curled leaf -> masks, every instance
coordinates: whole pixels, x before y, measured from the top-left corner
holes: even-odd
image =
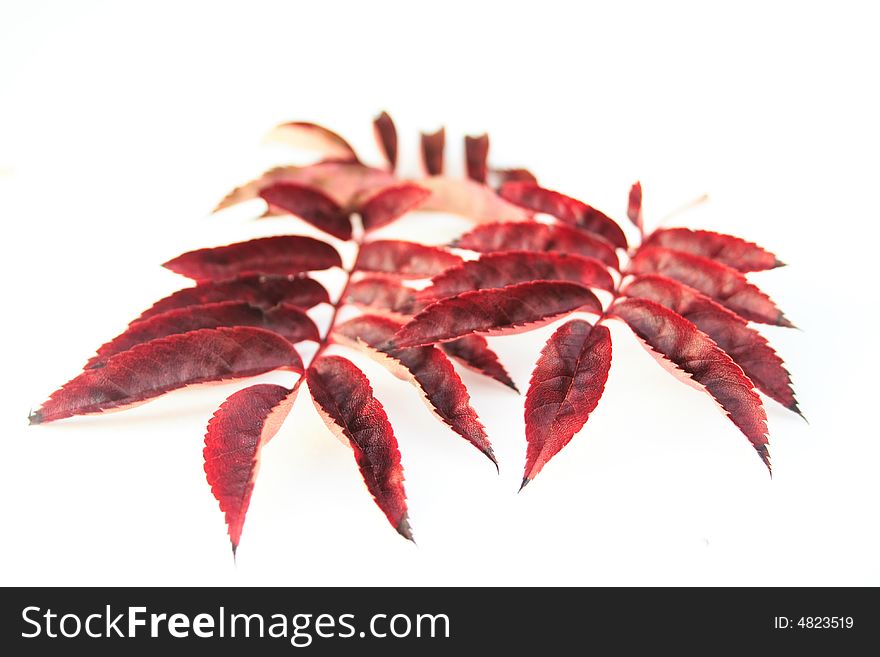
[[[224,281],[206,281],[189,288],[182,289],[158,301],[135,321],[140,321],[168,311],[189,306],[228,301],[241,301],[265,309],[284,303],[307,309],[320,304],[330,302],[329,296],[325,288],[315,280],[300,276],[258,275],[247,275]]]
[[[514,382],[500,361],[496,353],[490,349],[487,341],[480,335],[470,335],[451,341],[442,343],[438,346],[449,356],[468,368],[478,373],[491,378],[499,382],[515,391],[519,392]]]
[[[489,147],[489,137],[487,133],[476,137],[465,136],[465,144],[466,166],[468,177],[476,182],[485,184],[487,182],[488,168],[487,164]]]
[[[437,176],[420,180],[419,185],[430,190],[432,194],[420,209],[454,214],[479,223],[501,221],[527,221],[531,215],[526,210],[506,201],[486,186],[467,179],[457,179]]]
[[[293,346],[281,336],[261,328],[237,327],[202,329],[158,339],[134,347],[109,358],[103,367],[85,371],[62,387],[29,418],[32,424],[44,423],[78,415],[93,413],[118,408],[157,397],[167,392],[193,384],[252,376],[280,368],[302,372],[302,361]]]
[[[429,176],[437,176],[442,175],[444,167],[445,133],[445,129],[442,127],[433,133],[421,133],[421,143],[422,159],[425,170]]]
[[[483,425],[470,403],[470,397],[466,388],[447,357],[438,349],[432,346],[395,350],[383,349],[384,345],[391,339],[402,324],[390,319],[376,316],[364,315],[345,322],[336,328],[334,334],[350,345],[364,344],[374,352],[382,354],[380,362],[399,378],[413,382],[418,388],[427,404],[442,421],[482,452],[497,466],[497,462]]]
[[[389,166],[389,170],[393,172],[396,168],[398,147],[398,138],[396,129],[393,120],[387,112],[383,111],[373,120],[374,132],[377,141]]]
[[[225,197],[213,211],[216,212],[242,202],[258,198],[261,190],[271,185],[282,182],[296,183],[320,189],[342,207],[350,207],[353,201],[358,197],[394,183],[395,179],[392,174],[384,170],[368,167],[360,163],[331,160],[303,167],[291,166],[280,167],[269,170],[256,179],[236,188]]]
[[[627,240],[620,226],[605,214],[580,201],[557,192],[545,189],[534,183],[520,181],[505,183],[499,191],[500,196],[511,202],[536,212],[549,214],[566,223],[571,224],[602,237],[616,247],[627,249]]]
[[[253,273],[287,275],[342,266],[340,256],[334,248],[325,242],[304,236],[277,236],[256,239],[219,247],[201,249],[185,253],[165,263],[165,267],[177,273],[199,281],[228,279],[240,275]]]
[[[368,276],[352,283],[348,287],[344,301],[358,307],[397,318],[408,317],[416,313],[417,304],[414,290],[403,285],[396,281],[383,276]]]
[[[604,239],[564,225],[551,225],[528,222],[500,222],[484,224],[476,227],[453,242],[452,246],[483,253],[490,253],[502,251],[525,251],[566,253],[594,258],[617,270],[619,269],[619,261],[612,245]]]
[[[628,217],[633,224],[638,228],[640,232],[643,231],[642,193],[641,183],[637,181],[632,186],[629,193],[627,213]]]
[[[242,302],[231,301],[179,308],[132,323],[126,331],[98,349],[97,354],[84,367],[90,369],[104,366],[110,357],[140,344],[168,336],[206,328],[245,326],[256,326],[275,332],[293,343],[305,340],[319,340],[318,328],[305,312],[296,306],[282,305],[267,310]]]
[[[687,285],[710,297],[747,320],[788,327],[794,327],[770,298],[758,288],[746,280],[742,273],[730,267],[703,257],[658,247],[649,246],[641,248],[630,263],[630,272],[637,274],[657,273],[671,278]]]
[[[623,289],[622,295],[651,300],[677,313],[689,321],[718,344],[741,368],[758,389],[787,408],[800,414],[795,396],[791,386],[790,376],[783,362],[764,337],[739,316],[702,294],[674,280],[658,275],[645,275],[636,278]]]
[[[363,245],[355,265],[356,270],[369,272],[382,273],[403,278],[427,278],[435,275],[450,267],[457,265],[461,262],[461,258],[440,248],[423,245],[411,242],[395,240],[377,240]]]
[[[743,272],[768,270],[782,265],[775,255],[755,244],[734,236],[703,230],[693,230],[685,228],[670,228],[657,230],[648,237],[645,244],[683,252],[711,259]]]
[[[417,293],[417,299],[425,301],[453,296],[467,291],[502,287],[532,281],[567,281],[611,291],[614,287],[614,282],[603,263],[597,260],[576,255],[515,251],[481,255],[479,259],[465,262],[434,277],[431,285]]]
[[[419,207],[430,195],[430,191],[412,183],[403,183],[384,188],[373,194],[359,205],[359,212],[362,218],[364,229],[368,231],[377,229],[394,221],[406,213]]]
[[[534,479],[548,461],[560,451],[584,425],[603,394],[612,359],[612,345],[609,330],[601,325],[594,326],[584,320],[572,320],[559,327],[545,344],[532,375],[525,403],[525,421],[528,446],[523,485]]]
[[[281,386],[268,384],[258,384],[241,390],[230,396],[214,414],[208,425],[203,453],[205,473],[212,492],[225,516],[234,555],[239,544],[256,477],[259,470],[262,446],[275,435],[292,407],[295,396],[294,392]]]
[[[397,442],[383,407],[373,396],[373,391],[365,375],[349,360],[336,356],[323,356],[311,364],[307,372],[307,381],[315,407],[330,429],[335,433],[346,438],[352,449],[368,490],[393,527],[405,538],[413,540],[407,516],[406,499],[403,483],[404,479]]]
[[[501,288],[473,291],[440,300],[428,306],[398,331],[390,348],[405,348],[450,341],[472,334],[497,335],[513,333],[531,329],[577,310],[598,313],[602,312],[601,304],[592,292],[580,285],[564,282],[537,281]]]
[[[653,301],[629,298],[617,301],[609,310],[609,314],[621,319],[649,346],[704,387],[721,406],[733,422],[749,440],[769,470],[770,466],[765,412],[760,398],[753,389],[752,383],[744,374],[742,370],[715,342],[678,314]]]
[[[269,205],[299,217],[308,223],[333,236],[343,240],[350,240],[353,232],[349,213],[343,210],[334,200],[318,189],[297,183],[284,182],[271,185],[260,190],[260,195]]]
[[[266,141],[281,143],[297,149],[313,151],[319,154],[323,158],[329,158],[357,162],[358,158],[354,150],[346,140],[335,132],[324,127],[310,122],[287,122],[279,125],[267,134]]]

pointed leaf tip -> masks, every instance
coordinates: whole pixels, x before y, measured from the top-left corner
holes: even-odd
[[[408,514],[405,513],[401,519],[400,522],[396,528],[396,530],[401,536],[415,544],[415,542],[411,526],[409,521]]]

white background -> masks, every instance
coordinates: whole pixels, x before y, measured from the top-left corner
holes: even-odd
[[[4,584],[442,584],[793,584],[880,585],[878,514],[880,451],[876,426],[877,319],[874,262],[878,235],[877,20],[866,3],[692,3],[624,3],[44,2],[4,0],[0,8],[0,214],[3,231],[3,334],[0,581]],[[501,461],[501,476],[472,448],[429,416],[413,389],[361,359],[393,421],[401,446],[417,547],[396,536],[367,494],[349,451],[327,433],[304,394],[280,434],[267,446],[237,562],[233,565],[222,519],[202,473],[203,427],[217,405],[242,383],[184,391],[123,413],[28,428],[27,413],[74,374],[93,351],[153,301],[186,283],[158,264],[185,250],[296,229],[293,219],[251,222],[259,209],[250,205],[213,218],[207,213],[228,189],[270,165],[300,155],[260,143],[264,132],[282,120],[318,120],[345,134],[368,160],[378,162],[369,120],[383,107],[394,115],[407,165],[414,171],[417,131],[447,127],[450,168],[460,174],[460,136],[490,130],[495,164],[530,166],[546,185],[585,199],[623,221],[628,185],[643,180],[648,224],[705,191],[712,200],[672,222],[740,234],[770,248],[791,266],[753,276],[803,330],[765,329],[789,366],[809,424],[767,401],[775,475],[771,482],[751,447],[708,397],[672,379],[619,325],[614,327],[614,363],[605,395],[586,427],[522,494],[516,495],[525,455],[520,397],[493,383],[464,374]],[[531,334],[492,340],[523,390],[548,328]],[[451,218],[429,229],[424,215],[393,232],[439,243],[468,224]]]

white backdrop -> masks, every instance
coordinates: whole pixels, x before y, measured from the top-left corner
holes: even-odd
[[[0,7],[0,214],[4,221],[2,429],[0,580],[3,584],[528,584],[880,584],[878,515],[880,451],[874,403],[877,365],[872,259],[877,234],[878,47],[868,3],[740,3],[723,11],[708,4],[631,3],[43,2],[6,0]],[[186,283],[158,265],[181,251],[299,228],[290,219],[253,223],[254,206],[209,218],[208,212],[229,187],[294,154],[259,142],[268,128],[285,119],[316,120],[338,130],[377,163],[369,120],[382,108],[391,111],[401,132],[405,166],[414,167],[417,132],[447,125],[448,161],[459,170],[461,135],[490,131],[495,164],[529,166],[546,185],[585,199],[623,221],[628,184],[643,180],[648,225],[682,203],[707,192],[711,200],[674,222],[740,234],[776,252],[790,267],[753,276],[803,330],[765,329],[789,366],[809,424],[767,401],[775,475],[772,482],[747,442],[706,396],[672,379],[622,327],[614,326],[614,361],[606,394],[585,428],[522,494],[516,495],[525,455],[521,398],[493,383],[464,374],[501,460],[501,476],[471,447],[431,418],[413,389],[361,358],[401,442],[416,547],[396,536],[366,493],[350,453],[327,433],[305,395],[266,452],[235,567],[220,513],[204,479],[201,454],[206,419],[240,383],[185,391],[123,413],[28,428],[27,412],[77,372],[89,355],[150,303]],[[492,341],[523,390],[548,329]],[[393,233],[439,242],[467,225],[451,218],[430,228],[419,215]],[[282,373],[261,378],[289,382]]]

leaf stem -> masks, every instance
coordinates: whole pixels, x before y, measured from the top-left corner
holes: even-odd
[[[319,344],[318,348],[310,362],[315,362],[332,342],[332,335],[340,310],[345,304],[345,299],[351,284],[353,275],[356,271],[356,267],[361,248],[364,242],[364,234],[354,240],[356,248],[354,259],[351,266],[345,269],[346,279],[342,291],[333,305],[333,311],[326,331]]]

